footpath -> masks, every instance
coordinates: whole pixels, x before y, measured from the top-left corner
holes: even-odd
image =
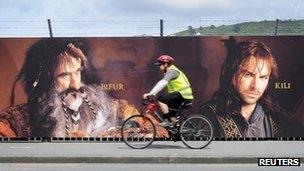
[[[160,141],[155,141],[148,149],[132,149],[122,142],[112,142],[108,143],[104,142],[84,142],[78,143],[74,142],[60,143],[62,142],[48,143],[20,143],[0,142],[0,163],[257,163],[258,158],[286,158],[295,157],[300,158],[301,166],[304,161],[304,141],[214,141],[206,148],[198,150],[189,149],[182,144],[182,142]]]

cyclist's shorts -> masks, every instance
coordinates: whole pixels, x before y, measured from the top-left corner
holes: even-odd
[[[175,92],[171,93],[159,96],[157,100],[164,103],[168,105],[169,108],[178,109],[182,102],[191,102],[191,100],[186,99],[185,100],[179,92]]]

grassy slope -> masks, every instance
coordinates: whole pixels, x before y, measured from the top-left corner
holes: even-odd
[[[248,22],[240,23],[232,25],[222,25],[217,27],[211,26],[199,28],[194,28],[196,32],[196,33],[200,33],[202,35],[273,35],[275,31],[275,25],[276,21],[261,21],[259,22]],[[283,21],[279,21],[278,28],[278,35],[303,35],[304,33],[304,20],[285,20]],[[186,31],[182,31],[175,34],[177,36],[191,36],[188,30],[184,30]]]

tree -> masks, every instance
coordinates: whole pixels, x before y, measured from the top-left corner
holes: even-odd
[[[232,30],[237,33],[241,30],[240,24],[235,24],[234,26],[233,24]]]
[[[196,31],[194,30],[192,26],[188,26],[188,31],[190,36],[195,36],[196,35]]]

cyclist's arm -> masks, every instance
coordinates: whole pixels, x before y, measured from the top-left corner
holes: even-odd
[[[159,81],[152,89],[149,94],[151,94],[155,96],[157,94],[168,84],[168,81],[163,79]]]
[[[170,81],[178,77],[179,73],[178,71],[174,70],[168,70],[164,76],[164,78],[159,81],[152,89],[150,92],[150,94],[154,95],[154,96],[160,92],[169,82]]]

